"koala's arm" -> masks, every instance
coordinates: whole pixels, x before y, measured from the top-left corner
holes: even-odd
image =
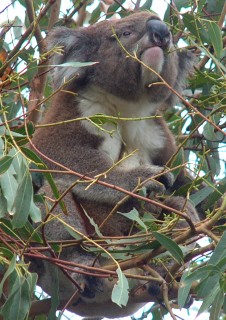
[[[47,155],[52,159],[62,164],[72,170],[80,174],[93,178],[95,180],[96,175],[100,175],[99,181],[124,189],[128,191],[133,191],[139,184],[146,180],[149,180],[143,185],[147,188],[147,192],[164,193],[166,189],[173,185],[173,175],[169,173],[164,173],[164,167],[155,165],[143,166],[131,169],[125,169],[115,166],[111,159],[107,155],[96,149],[75,145],[77,146],[71,146],[68,151],[64,148],[63,150],[70,159],[70,163],[65,163],[66,158],[61,158],[61,153],[54,149],[54,154],[49,154],[49,150],[51,150],[48,146],[53,135],[49,135],[49,140],[39,139],[39,135],[38,133],[33,142],[45,155]],[[78,200],[85,200],[104,203],[111,205],[114,205],[125,196],[125,193],[119,191],[112,187],[108,187],[97,182],[89,186],[92,181],[83,179],[79,179],[74,175],[64,175],[64,179],[65,187],[68,187],[78,179],[78,182],[73,189],[74,194]],[[60,137],[59,135],[58,142],[58,146],[61,144]],[[103,173],[107,172],[110,168],[110,170],[105,176]],[[55,169],[50,163],[49,167]],[[154,176],[158,176],[156,179],[152,178]],[[67,153],[71,152],[71,156]],[[61,143],[64,144],[64,139]],[[62,175],[58,178],[63,178]]]

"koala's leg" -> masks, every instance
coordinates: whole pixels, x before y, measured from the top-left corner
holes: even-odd
[[[60,241],[75,240],[68,231],[69,228],[82,239],[82,235],[86,236],[88,234],[85,221],[81,214],[81,209],[73,196],[72,192],[68,192],[62,199],[67,209],[67,214],[63,213],[59,203],[57,205],[50,213],[47,219],[45,213],[47,205],[41,204],[40,208],[43,214],[43,220],[45,223],[41,227],[47,241],[57,241],[60,247],[61,245],[60,252],[56,252],[54,257],[57,258],[78,264],[78,267],[74,266],[74,272],[65,270],[65,272],[62,272],[63,266],[60,268],[54,265],[54,263],[35,259],[31,261],[31,269],[39,274],[38,283],[44,291],[51,295],[52,288],[57,276],[59,279],[59,298],[64,301],[71,298],[71,297],[80,286],[81,290],[77,296],[76,294],[77,300],[75,302],[80,298],[89,300],[96,299],[102,300],[110,297],[111,291],[108,287],[114,286],[106,279],[102,279],[97,277],[87,276],[79,272],[86,270],[81,267],[84,266],[90,266],[101,267],[99,259],[96,259],[95,255],[88,253],[82,248],[81,243],[77,242],[72,245],[66,245]],[[50,186],[46,182],[39,192],[45,195],[47,199],[51,198],[54,199]],[[60,194],[61,194],[67,189],[63,180],[55,180]],[[51,252],[47,250],[46,254],[48,257],[52,257]],[[54,202],[48,200],[51,204],[50,209]],[[103,295],[100,299],[97,297]],[[58,273],[55,271],[57,267]],[[76,282],[77,286],[72,281]],[[69,277],[64,274],[67,273]]]
[[[175,209],[179,211],[182,211],[186,213],[193,223],[198,223],[200,220],[197,212],[195,208],[190,201],[182,197],[178,196],[174,196],[167,198],[164,202],[165,205]],[[189,225],[184,221],[182,221],[178,223],[177,226],[182,227],[186,227]]]

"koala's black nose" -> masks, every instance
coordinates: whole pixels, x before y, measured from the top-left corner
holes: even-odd
[[[147,25],[146,25],[150,40],[154,45],[162,48],[165,49],[169,48],[170,43],[171,39],[171,35],[169,30],[165,23],[164,23],[161,21],[156,19],[152,19],[147,21]]]

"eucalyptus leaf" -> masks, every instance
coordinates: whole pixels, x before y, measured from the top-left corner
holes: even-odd
[[[218,25],[214,22],[210,20],[206,20],[205,23],[206,24],[210,39],[211,42],[214,48],[214,51],[217,58],[220,60],[223,49],[223,44],[221,31]]]
[[[7,156],[2,157],[0,160],[0,175],[7,171],[9,168],[13,160],[13,157],[11,157],[7,155]]]
[[[91,66],[95,64],[97,64],[100,62],[80,62],[70,61],[72,62],[67,62],[60,64],[54,64],[49,66],[54,67],[72,67],[77,68]]]
[[[178,292],[178,304],[180,308],[182,308],[184,307],[188,297],[193,281],[191,280],[186,282],[184,281],[187,277],[189,275],[190,271],[189,272],[185,272],[182,276],[180,280],[180,284]]]
[[[201,281],[207,278],[211,273],[215,274],[220,272],[220,271],[216,266],[208,264],[208,265],[201,267],[193,271],[192,273],[188,275],[183,279],[185,283],[190,283],[192,281],[201,280]]]
[[[14,255],[10,263],[8,268],[3,277],[0,284],[0,298],[2,295],[3,291],[3,287],[6,280],[12,272],[14,272],[16,265],[16,256]]]
[[[221,311],[224,301],[224,294],[225,294],[223,290],[219,290],[217,294],[216,295],[211,308],[210,312],[210,316],[209,320],[218,320],[220,319],[220,315]]]
[[[173,240],[168,237],[164,235],[159,233],[159,232],[154,231],[152,232],[158,242],[165,248],[169,251],[169,252],[178,263],[182,264],[183,262],[183,253],[179,246]]]
[[[215,249],[209,260],[208,264],[216,265],[220,260],[226,257],[226,231],[225,231],[222,236]]]
[[[14,228],[19,228],[24,226],[28,218],[30,210],[32,198],[33,196],[33,190],[31,178],[30,174],[27,168],[26,168],[24,172],[24,175],[19,185],[18,186],[14,203],[14,207],[15,211],[12,222]]]
[[[134,207],[130,212],[126,213],[117,212],[120,214],[133,221],[137,222],[142,228],[143,229],[146,231],[147,231],[147,227],[140,218],[139,215],[139,213]]]
[[[195,206],[196,206],[202,202],[203,200],[207,199],[208,196],[212,193],[213,193],[213,188],[209,186],[207,186],[197,191],[190,196],[190,199],[194,205]]]
[[[216,286],[208,289],[211,289],[209,290],[209,294],[207,295],[203,301],[203,302],[200,308],[199,308],[197,316],[204,312],[208,310],[208,309],[212,304],[216,298],[219,293],[220,289],[219,286]]]
[[[118,268],[116,271],[118,276],[118,280],[113,289],[111,298],[114,303],[121,307],[127,305],[129,297],[129,287],[127,278],[125,276],[121,270],[121,269]]]
[[[11,294],[10,294],[5,303],[1,311],[1,315],[2,314],[4,319],[9,319],[20,320],[24,319],[27,314],[28,314],[30,307],[31,299],[28,282],[27,282],[25,277],[21,276],[18,275],[15,282],[14,280],[14,283]]]
[[[3,195],[7,202],[7,210],[10,214],[13,213],[13,207],[15,196],[17,191],[18,185],[17,181],[14,176],[15,172],[11,165],[8,170],[2,175],[0,177],[0,184],[2,191]]]

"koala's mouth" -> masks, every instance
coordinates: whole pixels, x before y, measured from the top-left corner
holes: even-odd
[[[141,55],[140,56],[140,60],[148,67],[152,69],[158,73],[161,73],[163,67],[164,61],[165,60],[164,53],[161,47],[157,46],[151,46],[153,47],[149,47],[142,51]]]

